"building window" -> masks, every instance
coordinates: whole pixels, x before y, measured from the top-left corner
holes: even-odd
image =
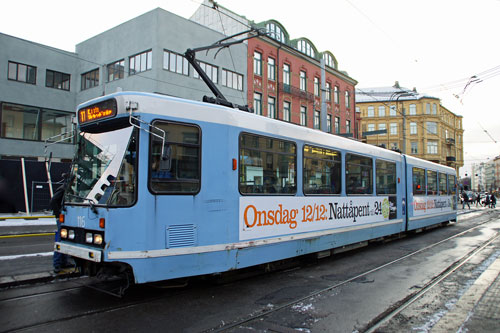
[[[438,154],[438,145],[437,141],[428,141],[427,144],[427,153],[430,154]]]
[[[163,69],[176,73],[184,75],[189,77],[189,63],[186,58],[182,55],[168,50],[164,50],[163,65]]]
[[[254,93],[254,110],[255,114],[260,115],[262,115],[262,94],[258,93]]]
[[[260,52],[254,51],[254,61],[253,59],[254,73],[255,75],[262,76],[262,55]]]
[[[340,117],[335,117],[335,133],[338,134],[340,133]]]
[[[332,117],[329,113],[327,116],[327,131],[328,133],[332,133]]]
[[[305,91],[307,90],[307,79],[306,72],[304,71],[300,71],[300,90]]]
[[[276,70],[275,59],[270,57],[268,59],[268,67],[267,65],[268,73],[268,79],[272,81],[275,81],[276,79]]]
[[[346,90],[345,93],[345,102],[346,108],[350,108],[351,104],[350,92]]]
[[[374,107],[372,106],[368,106],[367,111],[367,116],[370,117],[374,117],[375,115],[374,111]]]
[[[320,95],[320,85],[319,78],[315,77],[314,78],[314,95],[319,97]]]
[[[304,158],[303,183],[303,188],[304,194],[319,194],[323,195],[328,194],[341,194],[341,152],[324,148],[316,147],[305,145],[303,154]]]
[[[390,134],[391,135],[397,135],[398,133],[398,124],[396,123],[390,123],[390,128],[389,126]]]
[[[332,56],[333,55],[327,54],[329,53],[325,53],[323,54],[323,58],[325,61],[325,65],[331,67],[331,68],[335,68],[335,62]]]
[[[391,107],[390,105],[390,114],[391,118],[393,116],[397,116],[397,111],[396,106],[392,105]]]
[[[98,68],[86,73],[85,73],[81,75],[81,90],[85,90],[99,85],[99,68]]]
[[[129,75],[132,75],[149,70],[151,70],[152,66],[152,50],[149,50],[129,57]]]
[[[428,114],[430,114],[430,110],[431,108],[430,103],[426,103],[425,108],[426,106],[425,111],[425,113]]]
[[[288,64],[283,64],[283,84],[289,86],[290,84],[290,65]]]
[[[299,40],[297,44],[297,50],[313,58],[315,57],[315,51],[311,44],[304,40]]]
[[[435,122],[426,122],[426,128],[428,133],[431,134],[437,134],[437,123]]]
[[[50,70],[46,70],[46,87],[69,91],[70,89],[70,78],[71,78],[70,74],[63,73],[55,71]]]
[[[276,119],[276,112],[275,97],[268,96],[268,117],[274,119]]]
[[[59,111],[42,109],[41,115],[42,117],[41,136],[41,140],[58,141],[62,139],[69,139],[66,141],[60,141],[70,143],[72,142],[69,138],[73,135],[71,131],[72,129],[72,113],[65,112]]]
[[[28,65],[9,61],[8,64],[8,79],[21,82],[32,84],[36,84],[36,72],[37,68],[33,66]]]
[[[124,71],[125,63],[124,59],[123,59],[107,65],[108,81],[109,82],[117,80],[125,78],[124,77]]]
[[[314,129],[320,129],[320,111],[315,110],[314,113]]]
[[[418,154],[418,142],[411,142],[411,154]]]
[[[334,89],[334,102],[335,104],[339,104],[340,94],[340,90],[338,86],[335,86]]]
[[[1,127],[0,136],[3,138],[9,138],[27,140],[40,140],[44,141],[58,135],[70,132],[72,128],[71,120],[73,113],[67,112],[43,109],[28,106],[6,103],[2,103],[1,116]],[[63,136],[56,139],[59,140],[67,137]],[[69,140],[62,142],[72,143]],[[68,134],[68,138],[72,135]]]
[[[378,109],[378,116],[381,117],[385,117],[385,106],[379,106]]]
[[[238,90],[243,91],[243,75],[224,69],[222,69],[222,73],[221,84],[224,86],[234,89]]]
[[[378,126],[378,130],[386,130],[386,124],[384,123],[379,123]]]
[[[415,122],[411,122],[410,125],[410,134],[415,134],[416,136],[417,132],[417,123]]]
[[[350,120],[346,120],[346,133],[351,133],[351,122]]]
[[[284,33],[280,27],[274,23],[271,22],[266,24],[266,29],[268,33],[268,37],[269,36],[274,39],[281,42],[286,42],[286,38]]]
[[[307,107],[305,106],[301,106],[300,109],[300,125],[305,126],[307,126]]]
[[[373,131],[375,131],[375,124],[368,124],[367,126],[367,130],[368,132]]]
[[[297,159],[296,146],[294,142],[281,140],[273,138],[242,133],[240,136],[239,143],[239,191],[243,194],[271,194],[269,195],[283,194],[288,195],[296,193],[296,189],[297,175],[296,171]]]
[[[283,104],[283,120],[289,122],[291,121],[291,103],[288,101],[284,101]]]
[[[412,115],[416,115],[417,113],[417,109],[416,104],[410,104],[409,107],[409,114]]]
[[[218,83],[218,67],[204,62],[198,61],[199,65],[201,68],[213,83]],[[194,70],[194,77],[197,78],[201,78],[198,73]]]
[[[327,82],[326,83],[326,101],[330,102],[331,100],[331,83]]]
[[[432,106],[432,113],[433,115],[437,115],[437,104],[433,103]]]

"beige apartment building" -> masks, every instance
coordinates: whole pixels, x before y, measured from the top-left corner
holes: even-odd
[[[361,114],[361,122],[362,140],[367,143],[393,150],[398,150],[403,153],[452,167],[458,172],[460,167],[464,166],[463,153],[463,136],[462,117],[455,114],[443,106],[438,98],[419,93],[415,89],[411,90],[400,87],[397,82],[394,87],[365,88],[356,90],[356,110]]]

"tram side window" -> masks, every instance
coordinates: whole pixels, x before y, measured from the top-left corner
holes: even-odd
[[[267,137],[244,133],[240,135],[239,158],[239,191],[243,194],[296,194],[296,146],[293,142]]]
[[[373,194],[373,181],[372,177],[373,173],[373,168],[372,159],[370,158],[353,154],[346,154],[346,183],[347,181],[346,190],[347,194]]]
[[[451,195],[455,195],[456,193],[456,177],[453,175],[448,175],[448,185],[449,183],[448,190],[448,194]]]
[[[340,152],[333,150],[305,145],[304,148],[304,154],[303,187],[304,194],[341,194],[341,156]]]
[[[439,185],[439,195],[447,195],[447,175],[442,173],[438,173]]]
[[[413,185],[413,195],[424,195],[426,194],[425,189],[425,170],[420,168],[413,168],[413,173],[412,177]]]
[[[165,131],[165,143],[162,157],[162,147],[163,143],[162,139],[152,135],[150,137],[150,155],[149,178],[149,186],[152,192],[162,194],[196,194],[200,189],[201,168],[200,163],[201,150],[200,143],[200,130],[197,126],[163,121],[154,121],[152,125],[151,131],[161,135],[153,126],[157,127]]]
[[[437,173],[437,172],[429,170],[427,170],[427,195],[437,195],[438,193]]]
[[[396,194],[396,163],[380,160],[376,160],[376,191],[378,196],[379,195]]]

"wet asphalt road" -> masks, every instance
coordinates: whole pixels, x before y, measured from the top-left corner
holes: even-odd
[[[277,331],[344,332],[363,331],[367,324],[426,283],[474,247],[490,237],[500,229],[497,212],[481,211],[462,216],[458,223],[414,235],[387,243],[376,243],[364,248],[317,261],[311,259],[296,268],[255,276],[223,284],[217,284],[218,280],[196,281],[184,288],[165,288],[161,285],[149,285],[135,286],[121,299],[81,286],[91,282],[86,279],[74,279],[47,284],[13,288],[0,292],[0,332],[24,328],[28,331],[44,332],[63,331],[81,332],[96,331],[120,332],[125,331],[198,332],[217,330],[222,327],[231,332]],[[477,277],[488,262],[499,256],[500,244],[498,240],[477,255],[459,271],[382,327],[382,332],[427,331],[462,293]],[[437,242],[487,220],[491,221],[479,228],[458,238],[445,242],[335,288],[331,287],[404,256],[418,249]],[[254,321],[246,321],[262,314],[268,314]],[[240,323],[229,329],[230,323]]]

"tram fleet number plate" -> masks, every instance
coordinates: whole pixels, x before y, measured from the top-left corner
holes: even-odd
[[[84,124],[104,119],[113,117],[117,114],[116,100],[112,99],[105,101],[82,108],[78,110],[78,119],[80,124]]]

